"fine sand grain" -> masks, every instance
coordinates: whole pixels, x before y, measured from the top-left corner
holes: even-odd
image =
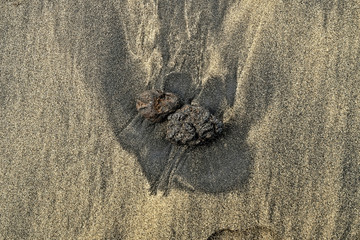
[[[0,239],[255,239],[360,239],[360,3],[354,0],[304,1],[297,0],[187,1],[116,1],[19,0],[0,2]],[[152,88],[171,89],[186,99],[199,102],[224,122],[224,135],[211,144],[188,150],[182,156],[168,195],[150,195],[149,189],[164,168],[174,147],[163,140],[163,125],[150,125],[136,114],[135,95]]]

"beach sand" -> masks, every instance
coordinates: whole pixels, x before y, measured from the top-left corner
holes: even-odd
[[[360,19],[360,4],[355,1],[297,1],[277,0],[209,1],[79,1],[20,0],[0,2],[0,150],[0,239],[206,239],[213,234],[213,239],[246,239],[360,239]],[[174,86],[188,94],[196,93],[197,99],[220,114],[227,130],[221,139],[209,145],[193,150],[178,174],[190,184],[189,188],[172,188],[168,196],[149,194],[150,183],[161,167],[151,167],[158,161],[165,161],[168,153],[161,145],[161,135],[151,135],[157,130],[131,129],[136,118],[135,96],[146,89],[164,87],[166,76],[172,73],[178,74]]]

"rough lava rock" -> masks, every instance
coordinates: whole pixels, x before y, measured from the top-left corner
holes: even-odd
[[[206,109],[200,106],[195,106],[186,104],[182,108],[178,109],[175,113],[168,116],[166,139],[174,143],[182,145],[187,145],[191,146],[203,144],[213,139],[218,136],[222,132],[223,128],[223,123],[214,116]]]

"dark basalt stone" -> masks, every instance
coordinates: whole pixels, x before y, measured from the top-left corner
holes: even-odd
[[[191,146],[203,144],[213,139],[222,133],[223,127],[223,123],[214,116],[206,109],[200,106],[195,106],[186,104],[182,108],[178,109],[175,113],[168,116],[166,139],[174,143],[182,145],[187,145]]]

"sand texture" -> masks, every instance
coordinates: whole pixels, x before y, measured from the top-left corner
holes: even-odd
[[[193,0],[150,1],[45,0],[18,0],[0,2],[0,239],[219,239],[360,239],[360,2],[353,0],[304,1],[290,0],[197,1]],[[135,98],[140,92],[154,88],[175,92],[186,102],[200,104],[225,123],[222,137],[206,145],[188,148],[178,147],[164,140],[165,123],[152,124],[140,117],[135,109]],[[178,159],[169,181],[158,184],[160,176],[174,159]],[[167,196],[162,195],[168,189]]]

